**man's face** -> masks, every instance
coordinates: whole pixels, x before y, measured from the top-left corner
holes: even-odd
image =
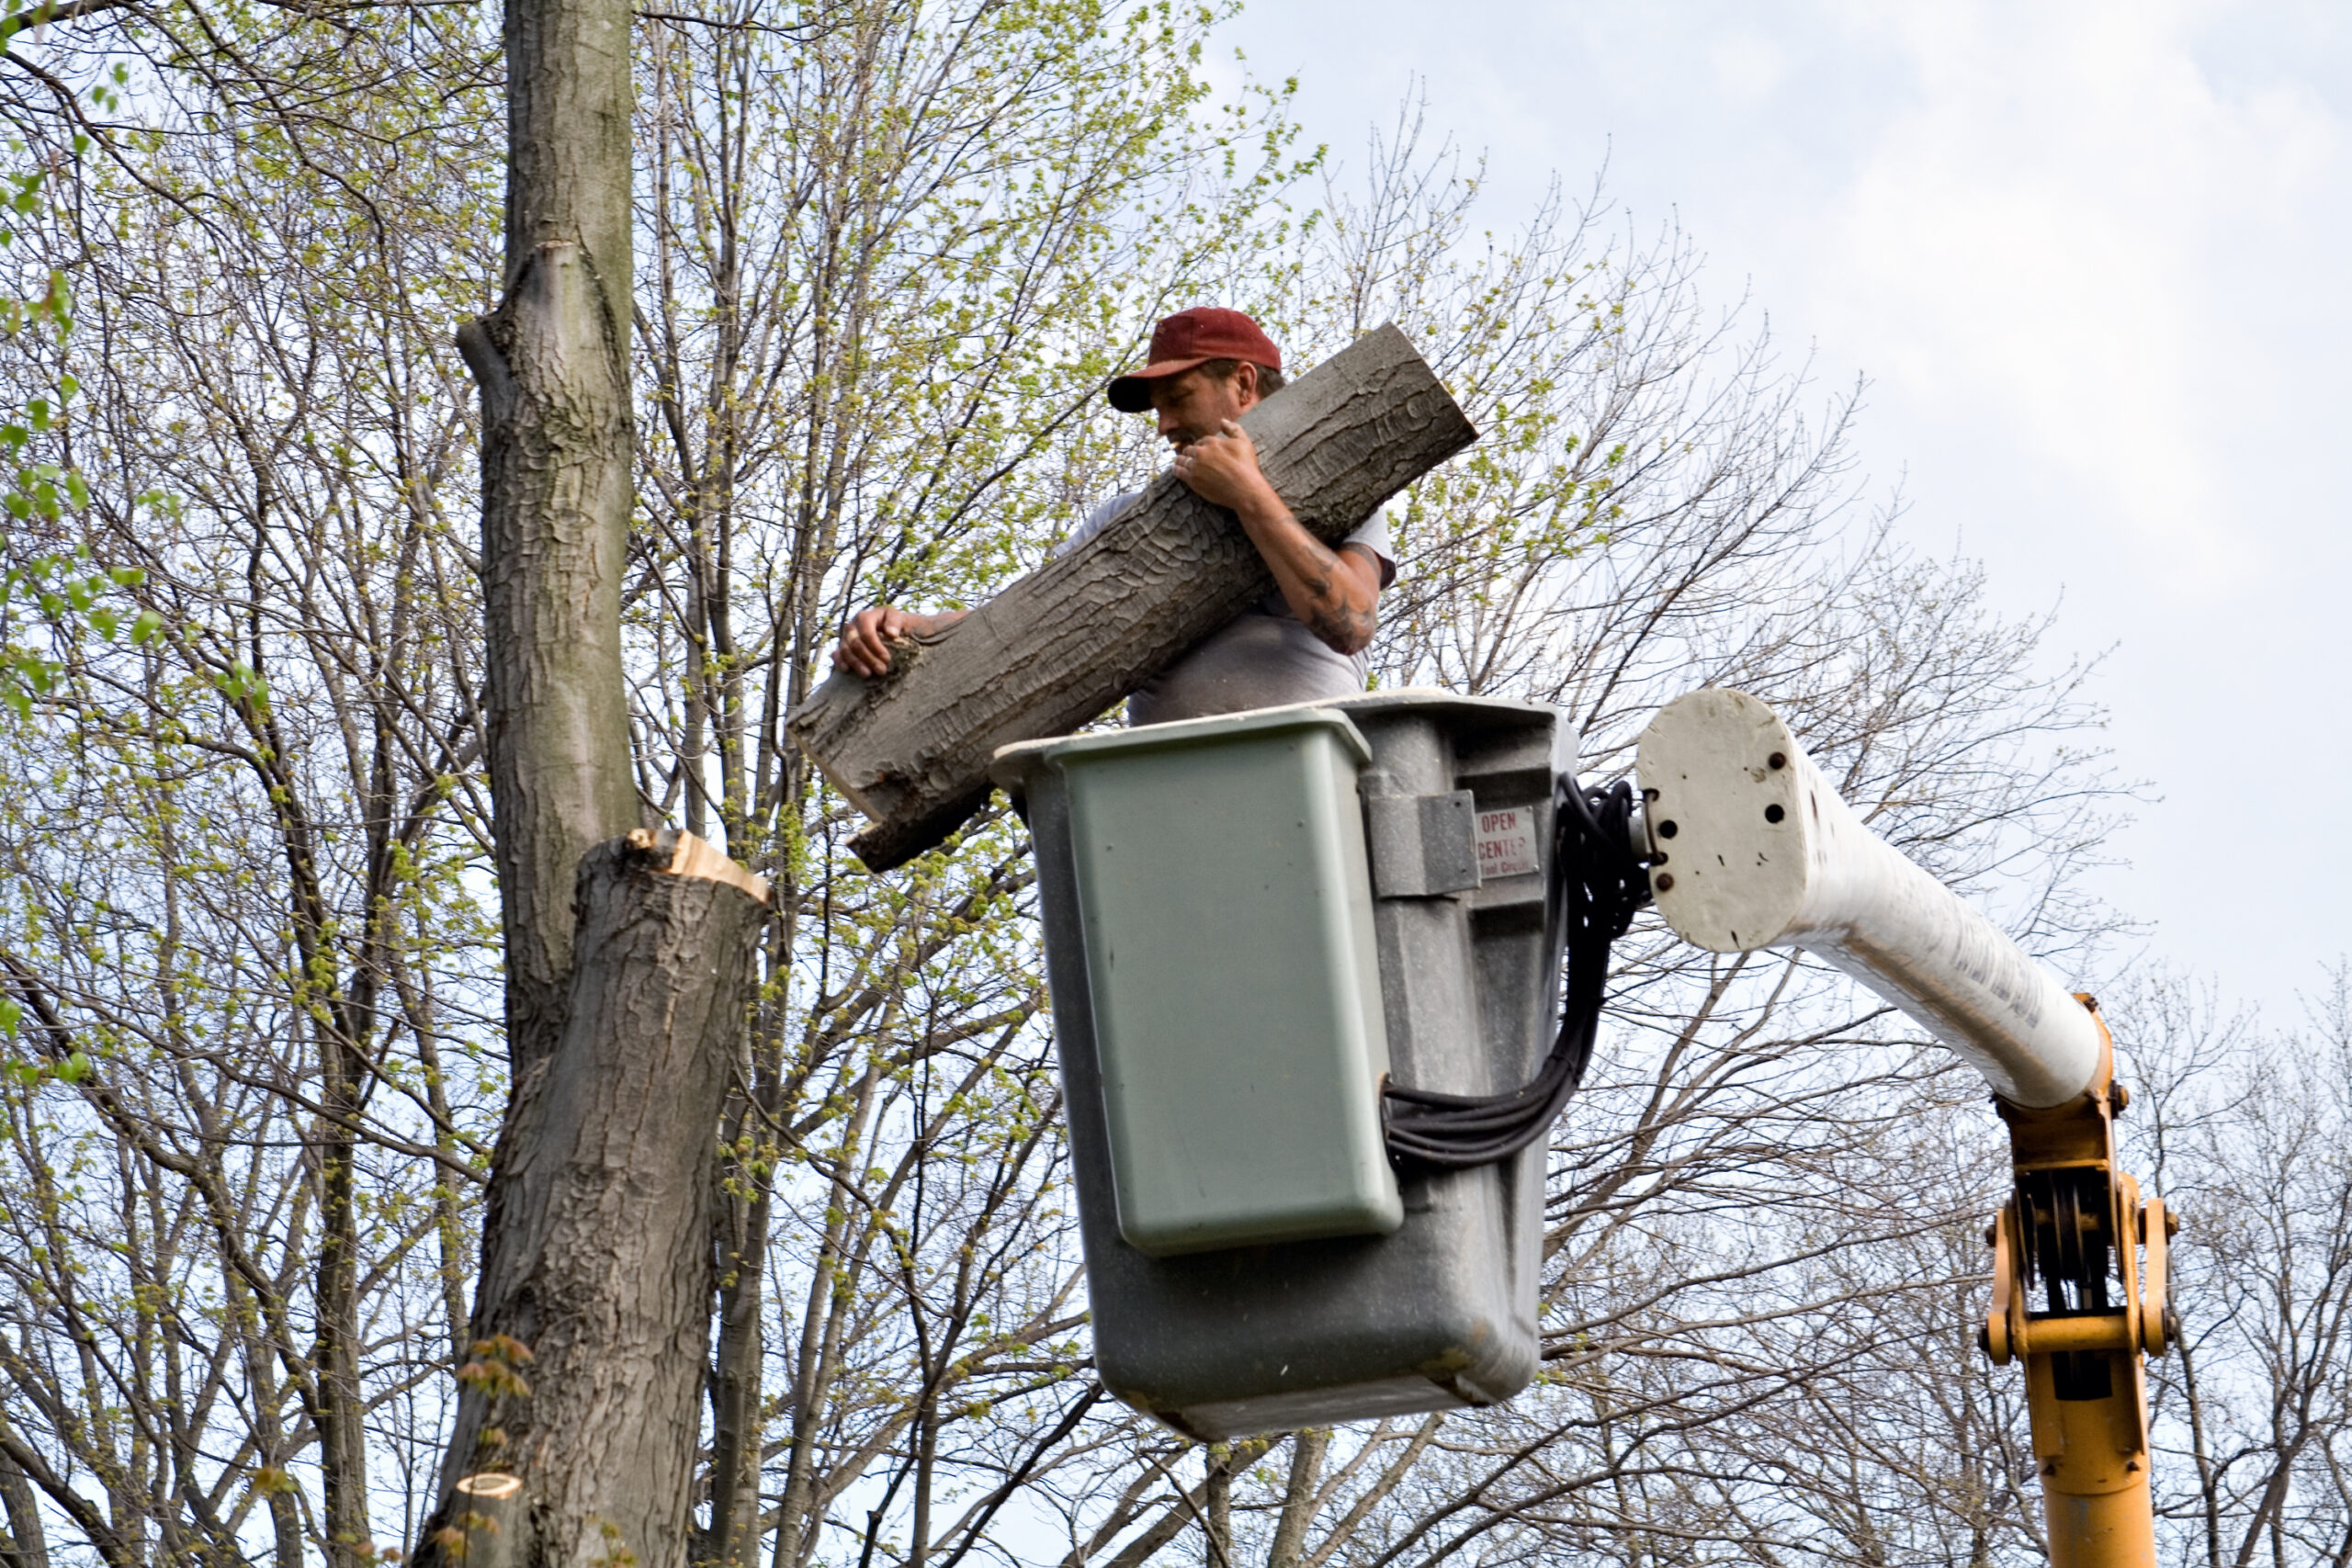
[[[1256,402],[1254,367],[1243,365],[1230,377],[1215,376],[1204,366],[1151,383],[1151,399],[1160,435],[1173,446],[1186,446],[1219,433],[1225,421],[1237,419]]]

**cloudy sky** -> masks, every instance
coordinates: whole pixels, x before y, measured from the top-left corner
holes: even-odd
[[[1784,346],[1813,349],[1824,390],[1865,373],[1872,382],[1857,448],[1884,491],[1899,481],[1911,507],[1902,527],[1920,547],[1981,558],[2004,608],[2061,607],[2060,647],[2109,656],[2098,682],[2120,768],[2158,796],[2112,847],[2130,863],[2102,878],[2101,891],[2150,927],[2140,961],[2176,964],[2285,1025],[2352,944],[2343,912],[2352,887],[2352,766],[2342,664],[2352,641],[2352,7],[2344,5],[1862,0],[1261,0],[1225,35],[1260,78],[1298,73],[1307,134],[1360,164],[1366,135],[1419,84],[1430,130],[1487,155],[1497,225],[1532,205],[1555,170],[1574,193],[1606,162],[1609,194],[1638,220],[1677,219],[1706,255],[1710,291],[1727,304],[1747,290]]]

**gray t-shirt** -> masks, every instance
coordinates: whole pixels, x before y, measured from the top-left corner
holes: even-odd
[[[1362,693],[1370,669],[1367,656],[1340,654],[1298,620],[1278,588],[1196,645],[1128,698],[1127,721],[1131,727]],[[1364,546],[1379,558],[1383,588],[1395,575],[1385,506],[1376,510],[1341,542]],[[1055,553],[1063,553],[1103,529],[1140,491],[1118,495],[1093,509]]]

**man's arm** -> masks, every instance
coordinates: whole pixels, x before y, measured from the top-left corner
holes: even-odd
[[[1259,468],[1254,446],[1237,423],[1226,421],[1221,434],[1179,449],[1174,470],[1197,495],[1234,511],[1270,570],[1291,609],[1318,638],[1340,653],[1352,656],[1369,645],[1376,629],[1381,569],[1375,554],[1360,544],[1344,544],[1336,550],[1319,542],[1295,519]]]
[[[962,620],[968,611],[951,611],[927,615],[905,611],[889,605],[878,605],[855,614],[846,625],[834,655],[835,665],[869,678],[886,673],[892,664],[892,643],[935,633]]]

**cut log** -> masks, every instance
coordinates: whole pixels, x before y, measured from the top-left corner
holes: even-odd
[[[1171,476],[1161,476],[1111,525],[1077,548],[1047,561],[948,629],[898,647],[890,672],[871,681],[839,669],[787,721],[790,736],[873,824],[852,845],[869,869],[887,870],[939,843],[986,803],[988,761],[1001,745],[1072,731],[1102,714],[1274,587],[1271,575],[1233,513],[1203,501]],[[1391,325],[1366,335],[1244,416],[1263,471],[1299,522],[1324,543],[1335,545],[1389,497],[1476,440],[1477,433],[1403,334]]]
[[[642,1568],[685,1568],[713,1275],[710,1222],[722,1101],[745,1027],[755,938],[768,893],[764,884],[689,834],[640,829],[592,848],[578,867],[573,960],[556,1049],[516,1090],[513,1123],[490,1187],[482,1276],[472,1325],[478,1352],[462,1382],[440,1504],[418,1547],[419,1568],[472,1568],[633,1561]]]

